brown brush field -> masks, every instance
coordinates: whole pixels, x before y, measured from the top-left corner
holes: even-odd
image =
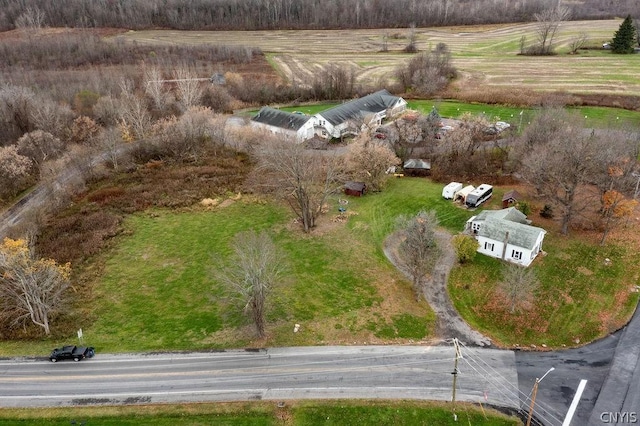
[[[426,51],[440,43],[446,43],[451,51],[454,65],[461,73],[454,90],[476,90],[483,87],[494,89],[522,88],[543,91],[556,91],[585,94],[640,95],[640,81],[637,77],[640,55],[614,55],[601,48],[602,43],[610,40],[620,24],[620,20],[576,21],[563,23],[558,32],[555,43],[557,55],[541,57],[519,55],[521,38],[525,37],[528,45],[536,39],[536,25],[532,23],[478,26],[426,28],[416,28],[418,50]],[[329,63],[353,66],[360,84],[374,84],[392,79],[394,69],[412,56],[401,51],[407,44],[408,29],[371,29],[356,30],[226,31],[222,32],[161,30],[131,31],[119,36],[131,41],[154,44],[192,44],[211,43],[225,45],[243,45],[262,49],[279,74],[298,84],[309,84],[320,67]],[[569,54],[569,45],[582,34],[588,38],[585,47],[576,54]],[[386,33],[388,52],[381,52],[383,37]]]

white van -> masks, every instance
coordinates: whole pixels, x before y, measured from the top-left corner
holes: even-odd
[[[453,199],[455,193],[461,189],[463,188],[463,187],[462,183],[455,182],[451,182],[443,188],[442,193],[442,197],[446,199]]]

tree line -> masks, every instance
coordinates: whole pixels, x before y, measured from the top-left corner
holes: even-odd
[[[45,25],[57,27],[108,27],[142,29],[149,28],[167,28],[187,30],[232,30],[299,29],[392,28],[407,27],[413,24],[420,27],[451,25],[465,25],[531,21],[536,13],[564,4],[570,10],[572,19],[609,19],[618,16],[639,15],[640,5],[634,0],[621,0],[605,3],[598,0],[587,0],[580,2],[549,0],[446,0],[418,2],[414,0],[241,0],[107,0],[67,0],[62,8],[56,0],[0,0],[0,31],[13,29],[22,26]]]

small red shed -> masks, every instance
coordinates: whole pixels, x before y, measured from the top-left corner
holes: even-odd
[[[347,181],[344,186],[344,192],[346,195],[357,196],[359,197],[365,194],[366,190],[366,184],[363,182]]]
[[[503,208],[507,208],[516,204],[517,204],[518,200],[521,199],[521,195],[515,190],[511,190],[507,192],[506,192],[502,198],[502,204]]]

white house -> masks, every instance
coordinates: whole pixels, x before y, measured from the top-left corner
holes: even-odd
[[[405,111],[407,103],[403,98],[391,95],[387,90],[380,90],[367,96],[349,101],[337,106],[316,114],[314,117],[318,135],[325,138],[338,138],[346,134],[356,134],[360,132],[364,126],[370,126],[374,127],[380,125],[385,117],[393,117]]]
[[[251,120],[251,126],[258,128],[265,129],[275,134],[282,134],[301,142],[314,137],[315,118],[302,114],[292,113],[264,106]]]
[[[490,256],[528,267],[542,249],[542,244],[546,231],[540,227],[531,226],[525,215],[514,207],[509,208],[495,211],[486,210],[471,218],[467,221],[465,230],[473,235],[479,243],[478,252]]]

